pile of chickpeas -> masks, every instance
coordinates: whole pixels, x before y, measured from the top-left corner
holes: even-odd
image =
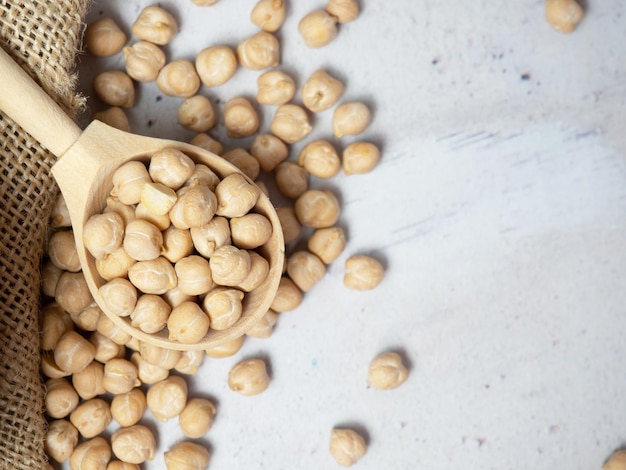
[[[332,130],[336,138],[362,135],[373,119],[366,103],[341,100],[345,84],[325,70],[317,70],[302,83],[301,104],[295,104],[296,80],[280,69],[280,43],[275,35],[287,17],[284,0],[258,0],[249,18],[261,30],[236,46],[214,45],[198,51],[195,61],[167,58],[162,48],[175,38],[179,27],[171,13],[156,5],[145,7],[131,25],[134,44],[112,18],[103,18],[89,24],[85,32],[85,49],[94,56],[124,55],[125,69],[98,73],[93,85],[96,97],[108,107],[92,117],[122,130],[131,131],[125,110],[135,105],[137,85],[154,81],[163,94],[181,101],[175,118],[182,127],[197,133],[190,143],[222,156],[256,184],[236,174],[222,179],[178,149],[168,148],[152,155],[149,163],[131,162],[117,169],[104,212],[91,218],[84,227],[84,242],[105,282],[99,292],[108,309],[147,333],[167,332],[170,338],[189,345],[205,335],[209,328],[224,329],[237,322],[243,294],[261,284],[267,274],[267,261],[255,251],[272,233],[267,219],[251,210],[261,190],[269,195],[267,185],[258,178],[261,172],[271,175],[276,189],[289,203],[277,209],[287,247],[306,240],[287,253],[283,276],[269,310],[245,335],[207,351],[181,351],[163,348],[134,339],[105,315],[93,299],[82,274],[67,209],[61,196],[51,216],[51,231],[42,270],[42,294],[47,301],[41,313],[42,372],[46,381],[46,413],[50,423],[44,448],[53,462],[69,462],[70,469],[135,469],[156,457],[157,441],[153,427],[143,424],[147,409],[157,421],[178,420],[183,439],[162,455],[167,469],[207,469],[210,452],[196,441],[210,430],[218,408],[208,399],[190,396],[185,376],[197,373],[205,358],[231,357],[241,349],[246,337],[269,338],[281,312],[297,309],[308,292],[325,276],[328,265],[341,257],[347,244],[346,232],[339,224],[340,202],[333,190],[309,188],[310,177],[325,180],[339,174],[363,174],[374,170],[382,155],[373,142],[358,139],[340,151],[328,140],[311,140],[291,159],[290,145],[305,140],[312,130],[311,114],[333,109]],[[241,96],[227,99],[221,117],[229,139],[252,137],[249,149],[238,147],[225,151],[223,144],[208,133],[219,122],[212,102],[199,93],[202,86],[214,87],[227,82],[242,67],[258,71],[256,101]],[[336,38],[340,27],[359,17],[357,0],[329,0],[325,8],[303,16],[297,28],[307,47],[322,47]],[[270,381],[263,358],[250,358],[236,364],[227,375],[230,390],[251,397],[266,390]],[[356,253],[346,259],[343,284],[353,290],[373,290],[384,279],[383,265],[371,256]],[[372,360],[367,376],[367,385],[383,390],[397,389],[409,374],[398,353],[384,352]],[[330,433],[329,452],[340,466],[353,465],[366,454],[366,441],[353,429],[335,428]],[[267,133],[261,133],[258,109],[265,104],[276,108]],[[218,0],[193,0],[197,5],[211,6]],[[116,426],[110,437],[103,434],[114,422]],[[229,198],[232,192],[245,193],[245,197]]]

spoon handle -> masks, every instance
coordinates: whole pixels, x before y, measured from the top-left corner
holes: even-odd
[[[58,157],[62,156],[65,152],[81,135],[81,130],[76,124],[38,84],[0,47],[0,109],[51,152]]]

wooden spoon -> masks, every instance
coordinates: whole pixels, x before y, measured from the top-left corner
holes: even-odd
[[[284,260],[284,242],[281,226],[275,210],[268,197],[262,194],[253,210],[269,218],[273,227],[272,237],[259,251],[270,263],[270,273],[262,285],[244,296],[243,315],[233,327],[220,331],[212,330],[197,344],[183,344],[169,340],[167,330],[154,334],[148,334],[130,324],[130,320],[108,312],[97,289],[105,282],[98,274],[94,260],[83,244],[83,227],[89,217],[102,211],[112,188],[112,174],[120,165],[131,160],[148,161],[152,153],[167,147],[177,148],[199,163],[205,164],[221,178],[233,173],[241,173],[237,168],[217,155],[195,146],[174,141],[134,135],[111,127],[95,120],[83,132],[76,124],[11,58],[7,53],[0,48],[0,109],[60,159],[51,169],[67,204],[83,273],[94,299],[106,315],[118,326],[141,341],[169,349],[188,350],[206,350],[236,339],[254,325],[267,311],[275,295],[281,277]]]

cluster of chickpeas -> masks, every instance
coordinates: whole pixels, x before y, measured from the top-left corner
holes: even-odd
[[[346,145],[341,153],[330,140],[310,140],[294,158],[290,158],[290,145],[304,141],[312,131],[311,114],[332,109],[332,131],[336,138],[361,136],[373,119],[367,104],[342,100],[345,84],[325,70],[317,70],[305,80],[300,92],[301,105],[294,102],[297,90],[294,78],[280,69],[280,44],[275,35],[286,18],[286,6],[283,0],[258,0],[249,18],[261,30],[233,47],[217,44],[201,50],[194,61],[181,59],[169,60],[161,47],[173,40],[179,30],[173,15],[157,5],[143,9],[131,26],[135,44],[110,17],[91,22],[84,33],[86,50],[96,56],[124,55],[125,69],[98,73],[93,85],[96,97],[109,108],[92,116],[116,128],[131,131],[125,110],[135,105],[137,84],[154,81],[163,94],[180,100],[176,118],[182,127],[197,133],[190,143],[220,155],[242,171],[256,186],[237,174],[220,180],[206,166],[191,162],[185,154],[170,148],[151,156],[150,163],[132,162],[120,168],[114,176],[114,188],[103,213],[93,217],[84,228],[84,245],[95,259],[99,275],[106,281],[98,292],[108,308],[146,333],[168,332],[172,340],[192,344],[209,329],[226,328],[236,322],[240,296],[263,281],[268,263],[254,250],[265,242],[270,227],[264,217],[251,210],[260,191],[270,194],[259,175],[271,175],[276,189],[288,202],[277,209],[287,247],[306,237],[305,247],[287,251],[284,273],[269,310],[245,335],[208,351],[181,351],[166,349],[134,339],[105,315],[92,298],[80,268],[67,210],[61,196],[52,216],[48,255],[42,269],[44,297],[50,301],[42,311],[42,372],[47,381],[46,411],[50,423],[45,448],[51,459],[77,469],[133,469],[155,458],[157,437],[144,420],[147,409],[157,421],[178,420],[184,439],[162,455],[167,469],[207,469],[210,452],[196,441],[210,431],[217,409],[210,400],[189,396],[185,376],[196,374],[205,358],[231,357],[241,349],[246,337],[269,338],[281,313],[298,308],[308,292],[325,276],[328,265],[341,257],[347,245],[346,231],[339,225],[340,203],[334,191],[309,187],[311,177],[322,181],[339,174],[361,174],[373,171],[382,156],[376,144],[361,139]],[[201,87],[213,87],[226,83],[240,67],[258,70],[256,101],[240,96],[225,100],[222,117],[228,139],[252,138],[249,148],[224,149],[224,145],[208,133],[219,121],[211,100],[199,93]],[[303,17],[297,28],[307,47],[323,47],[337,36],[338,26],[358,18],[360,8],[355,0],[329,0],[326,6]],[[252,357],[233,366],[226,378],[230,389],[247,397],[264,392],[270,381],[264,360]],[[345,259],[344,286],[356,290],[373,290],[383,280],[384,268],[375,258],[358,253]],[[367,376],[367,385],[382,390],[394,389],[406,381],[408,373],[399,354],[386,351],[372,360]],[[333,428],[328,449],[339,465],[355,464],[366,452],[366,442],[354,429]],[[260,132],[259,106],[275,106],[268,132]],[[246,198],[229,198],[228,192],[245,187]],[[196,5],[211,6],[218,0],[192,0]],[[113,424],[118,427],[108,436],[102,434]]]

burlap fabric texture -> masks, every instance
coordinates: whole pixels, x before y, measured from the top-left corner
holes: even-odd
[[[56,159],[8,118],[0,113],[0,415],[0,469],[19,469],[30,470],[44,468],[46,461],[43,445],[45,435],[44,390],[39,371],[39,357],[40,261],[42,257],[50,212],[58,192],[50,170]],[[76,53],[80,46],[83,20],[88,2],[84,0],[0,0],[0,46],[12,56],[71,116],[75,116],[83,101],[74,92],[76,78],[74,73]]]

